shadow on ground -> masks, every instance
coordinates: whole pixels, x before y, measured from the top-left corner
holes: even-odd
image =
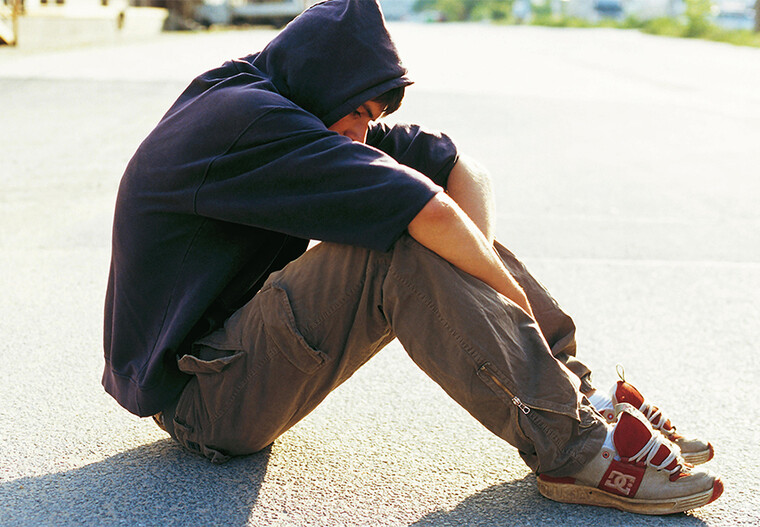
[[[270,449],[242,458],[235,458],[222,465],[213,465],[204,459],[185,452],[169,439],[136,448],[78,469],[35,477],[28,477],[0,483],[0,526],[77,526],[84,525],[115,526],[222,525],[232,527],[246,525],[257,502],[270,459]],[[560,518],[563,525],[604,526],[616,525],[704,527],[705,522],[686,513],[663,517],[646,517],[613,510],[554,503],[539,497],[533,474],[520,479],[495,485],[470,496],[452,509],[435,511],[416,521],[410,527],[464,526],[480,527],[555,525]],[[325,526],[332,520],[325,516]]]
[[[204,459],[185,452],[169,438],[128,451],[78,469],[35,477],[22,478],[0,484],[0,523],[4,526],[136,525],[245,525],[258,496],[266,471],[271,449],[244,458],[234,459],[223,465],[213,465]]]
[[[559,504],[540,497],[536,485],[535,476],[530,474],[522,479],[502,483],[485,489],[467,498],[451,510],[440,510],[432,512],[408,527],[420,527],[466,526],[471,527],[511,527],[545,525],[557,525],[560,520],[562,525],[603,526],[657,526],[662,525],[675,526],[703,527],[707,524],[700,519],[686,514],[677,514],[666,516],[645,516],[621,512],[616,510],[577,505]]]

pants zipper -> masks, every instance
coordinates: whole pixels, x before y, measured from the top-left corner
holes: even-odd
[[[489,368],[489,364],[487,362],[480,366],[479,370],[485,374],[501,389],[511,398],[511,402],[521,410],[526,416],[530,413],[532,408],[565,416],[567,415],[550,409],[540,407],[536,405],[529,406],[518,397],[511,392],[497,377]]]

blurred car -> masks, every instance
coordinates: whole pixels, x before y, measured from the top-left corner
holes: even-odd
[[[311,5],[317,0],[206,0],[195,8],[194,19],[204,26],[248,23],[257,24],[268,24],[277,27],[282,27]]]
[[[755,11],[753,8],[754,0],[746,1],[726,1],[716,4],[714,9],[712,18],[715,24],[726,29],[736,29],[750,30],[754,29],[755,23]]]
[[[595,0],[594,9],[598,15],[602,18],[622,19],[624,15],[624,11],[622,3],[620,0]]]

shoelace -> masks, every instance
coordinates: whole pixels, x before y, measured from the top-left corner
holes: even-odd
[[[661,435],[656,433],[652,433],[650,439],[640,451],[628,459],[635,463],[643,463],[658,470],[666,470],[670,475],[671,479],[676,478],[683,468],[681,464],[676,464],[674,468],[670,469],[665,468],[670,465],[673,461],[677,461],[678,457],[671,446],[666,443],[667,440]],[[669,453],[662,462],[656,464],[652,461],[659,451],[661,446],[665,446]]]
[[[646,417],[655,429],[661,430],[664,434],[669,435],[674,434],[676,429],[672,426],[666,429],[666,424],[670,421],[662,412],[659,408],[646,402],[646,400],[643,400],[642,405],[638,408]],[[625,383],[625,372],[623,366],[617,363],[616,367],[616,371],[621,381]]]
[[[655,429],[661,430],[665,434],[669,435],[675,433],[675,427],[666,428],[666,424],[670,420],[663,415],[661,410],[655,406],[651,405],[645,401],[644,401],[639,409],[647,418]]]

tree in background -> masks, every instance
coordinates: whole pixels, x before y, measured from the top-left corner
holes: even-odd
[[[700,37],[708,32],[710,25],[709,17],[711,10],[711,0],[685,0],[686,5],[686,9],[685,13],[687,21],[687,26],[685,36],[690,37]]]
[[[481,20],[485,19],[502,20],[507,18],[510,14],[513,0],[417,0],[414,6],[415,12],[430,10],[438,11],[446,20],[451,21]]]

